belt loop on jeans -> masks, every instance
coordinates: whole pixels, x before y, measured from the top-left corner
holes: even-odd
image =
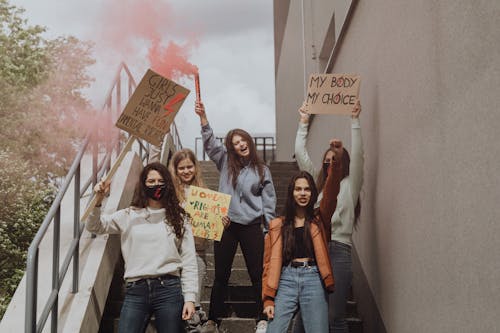
[[[314,260],[311,260],[307,261],[292,261],[290,262],[290,266],[296,268],[301,267],[305,267],[316,266],[316,261]]]

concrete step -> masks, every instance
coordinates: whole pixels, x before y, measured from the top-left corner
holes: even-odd
[[[231,317],[229,318],[225,318],[223,319],[219,328],[219,332],[224,333],[251,333],[255,332],[256,321],[252,318],[237,318]]]
[[[363,322],[360,318],[354,317],[347,317],[346,320],[349,327],[349,333],[363,333]]]
[[[358,316],[357,307],[357,302],[352,300],[348,300],[347,302],[346,311],[346,315],[349,317],[356,317]]]

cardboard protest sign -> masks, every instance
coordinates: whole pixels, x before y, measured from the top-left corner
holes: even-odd
[[[185,209],[191,216],[193,231],[194,236],[220,241],[224,228],[222,222],[222,217],[227,215],[231,198],[231,196],[226,194],[190,185],[187,197],[187,203]]]
[[[126,131],[155,145],[159,146],[161,143],[165,134],[169,131],[170,126],[182,104],[190,91],[184,87],[148,69],[146,73],[135,90],[117,121],[116,126]]]
[[[311,74],[307,88],[307,97],[306,102],[308,106],[307,109],[310,114],[334,114],[351,115],[352,110],[358,99],[360,83],[360,76],[351,74]]]

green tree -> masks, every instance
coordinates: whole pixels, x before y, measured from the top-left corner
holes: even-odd
[[[85,129],[82,130],[82,122],[90,117],[90,102],[82,95],[81,89],[89,86],[92,81],[85,69],[94,62],[91,56],[92,45],[87,42],[82,42],[73,37],[60,37],[53,40],[47,40],[42,37],[45,28],[38,26],[29,26],[26,19],[21,16],[24,10],[8,4],[7,0],[0,0],[0,96],[0,149],[9,149],[15,152],[25,160],[37,161],[39,168],[43,168],[49,175],[63,175],[74,154],[75,142],[85,134]]]
[[[40,176],[28,161],[22,161],[13,154],[5,151],[0,153],[0,201],[1,206],[0,213],[0,317],[2,316],[24,272],[26,261],[27,249],[45,216],[54,198],[55,190],[44,176]]]
[[[82,94],[81,89],[87,87],[92,81],[85,71],[94,61],[91,56],[92,45],[70,36],[47,40],[42,35],[46,28],[38,26],[30,26],[23,16],[23,9],[10,5],[7,0],[0,0],[0,269],[0,317],[2,316],[25,268],[27,248],[45,216],[55,196],[54,178],[65,174],[74,156],[77,145],[85,133],[85,128],[82,123],[90,113],[90,104]]]

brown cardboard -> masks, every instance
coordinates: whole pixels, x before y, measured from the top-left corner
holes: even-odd
[[[130,133],[155,145],[160,146],[164,136],[169,130],[174,118],[190,91],[184,87],[148,69],[146,73],[135,90],[117,121],[116,126]]]
[[[307,111],[312,114],[330,114],[351,115],[352,110],[358,99],[360,83],[360,76],[355,74],[321,74],[315,73],[310,76],[307,86],[307,95],[306,99],[307,107]]]
[[[222,217],[227,215],[231,199],[230,195],[199,187],[194,186],[190,186],[188,192],[185,209],[190,214],[193,233],[194,236],[213,240],[220,241],[224,228],[222,221]]]

